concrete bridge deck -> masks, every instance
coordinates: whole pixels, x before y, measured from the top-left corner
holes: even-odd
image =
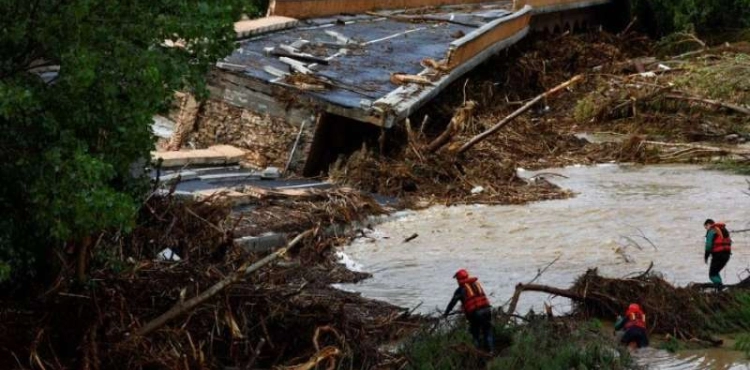
[[[189,104],[190,112],[181,115],[178,132],[199,131],[195,136],[205,141],[198,145],[231,144],[247,150],[256,158],[266,158],[259,166],[272,165],[307,175],[323,173],[339,154],[350,153],[362,146],[362,141],[350,140],[354,136],[375,136],[381,128],[389,128],[404,120],[466,73],[499,52],[524,38],[535,22],[545,21],[571,25],[583,14],[590,15],[590,10],[613,0],[525,0],[485,2],[477,0],[271,0],[268,18],[240,23],[236,27],[239,36],[246,37],[235,52],[216,64],[208,82],[212,97],[208,108]],[[269,151],[290,153],[284,158],[267,158]],[[357,127],[358,122],[373,128]],[[198,110],[205,112],[199,120]]]

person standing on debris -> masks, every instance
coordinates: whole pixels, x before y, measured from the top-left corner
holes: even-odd
[[[646,316],[639,304],[633,303],[629,305],[624,317],[619,315],[615,325],[615,331],[624,329],[625,331],[621,339],[621,343],[629,346],[634,345],[640,348],[648,346],[649,342],[647,335],[646,324]]]
[[[470,277],[466,270],[460,268],[453,277],[457,280],[458,286],[455,292],[443,315],[445,318],[449,315],[459,300],[461,302],[463,311],[469,323],[469,330],[476,347],[491,353],[494,349],[494,335],[492,321],[491,305],[481,285],[476,277]]]
[[[704,228],[707,230],[706,235],[704,259],[706,264],[711,256],[711,262],[709,270],[709,279],[719,290],[723,289],[723,283],[719,272],[725,267],[729,260],[731,255],[731,246],[732,242],[728,231],[724,223],[716,223],[711,219],[707,219],[704,223]]]

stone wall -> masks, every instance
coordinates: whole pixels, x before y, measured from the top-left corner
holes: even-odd
[[[245,160],[249,165],[260,168],[271,166],[285,168],[296,139],[300,131],[300,125],[293,124],[282,118],[272,117],[234,106],[218,100],[207,100],[200,108],[195,126],[184,144],[200,148],[205,148],[212,145],[223,144],[232,145],[247,150],[248,154]],[[304,122],[305,126],[296,149],[290,170],[296,172],[301,171],[313,137],[315,122]]]

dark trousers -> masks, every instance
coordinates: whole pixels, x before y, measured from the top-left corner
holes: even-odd
[[[646,347],[650,344],[649,343],[646,330],[640,327],[635,326],[626,330],[621,340],[622,344],[628,345],[632,342],[635,342],[639,348]]]
[[[475,346],[488,352],[492,352],[494,349],[494,335],[492,323],[491,307],[487,307],[476,310],[467,316],[469,323],[469,330],[474,342]]]
[[[720,287],[722,285],[722,281],[720,276],[720,272],[726,265],[730,258],[732,252],[724,252],[712,253],[711,261],[709,271],[709,277],[712,282]]]

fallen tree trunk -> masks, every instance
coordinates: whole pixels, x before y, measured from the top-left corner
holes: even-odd
[[[528,110],[541,100],[555,94],[560,91],[582,80],[584,76],[578,75],[571,79],[536,97],[489,129],[473,138],[468,142],[461,146],[457,153],[462,153],[468,150],[503,127]]]
[[[193,298],[186,301],[181,301],[177,303],[169,310],[137,330],[134,337],[145,336],[156,330],[164,325],[169,321],[183,314],[191,311],[196,307],[248,275],[271,263],[283,255],[297,244],[303,239],[312,233],[311,229],[300,234],[296,237],[285,247],[265,257],[249,266],[240,268],[225,278]]]
[[[551,294],[551,295],[564,297],[579,302],[584,302],[589,299],[594,300],[600,300],[609,301],[610,304],[617,305],[617,299],[593,292],[588,295],[586,291],[582,294],[570,289],[563,289],[545,285],[533,284],[517,284],[515,291],[510,303],[505,319],[501,321],[501,325],[504,325],[511,316],[515,313],[520,296],[522,292],[532,291]]]

